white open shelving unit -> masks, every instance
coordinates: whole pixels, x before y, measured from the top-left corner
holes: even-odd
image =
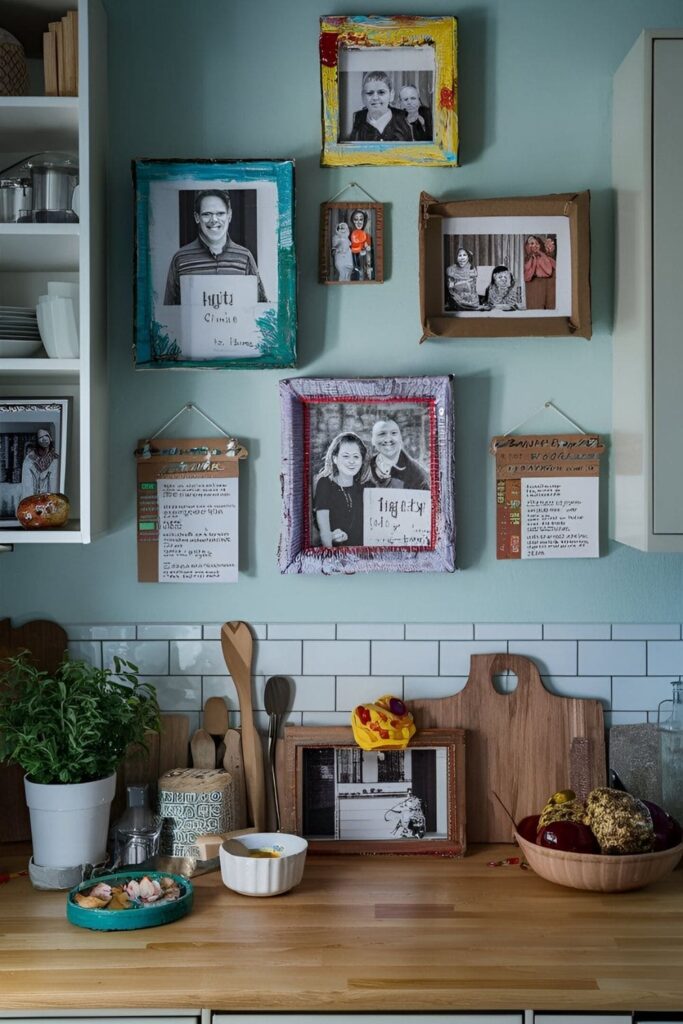
[[[0,359],[0,398],[70,398],[65,490],[71,502],[71,519],[64,529],[32,532],[0,526],[0,545],[60,543],[87,543],[105,528],[106,488],[106,303],[104,206],[106,122],[106,21],[100,0],[26,0],[22,27],[33,40],[41,38],[49,22],[62,17],[68,9],[78,9],[79,55],[79,97],[47,97],[43,95],[0,97],[0,168],[44,150],[79,152],[80,216],[79,224],[0,224],[0,305],[34,305],[50,279],[80,282],[80,356],[76,359],[50,359],[43,353],[28,359]]]

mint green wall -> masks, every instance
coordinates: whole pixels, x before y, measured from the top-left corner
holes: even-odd
[[[25,547],[0,558],[3,611],[17,619],[43,615],[62,621],[214,621],[239,617],[259,621],[681,621],[682,557],[642,554],[606,540],[607,488],[603,490],[602,558],[552,563],[496,563],[494,544],[493,464],[487,450],[490,435],[507,431],[550,398],[584,428],[610,436],[612,278],[614,226],[610,178],[611,80],[642,28],[681,25],[681,0],[464,0],[455,6],[442,0],[397,5],[409,13],[457,14],[460,20],[461,168],[320,169],[320,108],[317,39],[320,14],[350,13],[348,4],[317,5],[310,0],[105,0],[109,21],[109,301],[111,525],[108,535],[87,547]],[[285,375],[324,376],[438,374],[455,374],[458,550],[459,574],[442,576],[280,577],[275,556],[279,526],[279,412],[276,380]],[[297,237],[300,287],[299,368],[295,371],[134,371],[131,364],[132,280],[132,202],[130,160],[140,157],[295,157],[297,169]],[[593,340],[436,341],[418,347],[417,201],[420,190],[448,198],[539,194],[592,189]],[[252,454],[242,472],[241,573],[237,586],[143,585],[136,582],[133,449],[137,438],[151,433],[190,400],[243,440]],[[318,206],[354,178],[388,206],[389,280],[376,288],[327,289],[316,283]],[[532,422],[530,429],[562,431],[563,421],[545,417]],[[375,0],[360,12],[395,13],[396,3]],[[185,417],[185,434],[202,433],[203,421]]]

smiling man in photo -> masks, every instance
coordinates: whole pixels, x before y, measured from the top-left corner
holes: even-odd
[[[232,216],[232,208],[228,190],[208,189],[197,193],[194,204],[194,217],[198,232],[196,239],[178,250],[171,259],[165,290],[164,305],[179,305],[181,301],[180,278],[185,275],[247,275],[257,277],[258,301],[263,303],[267,300],[255,260],[249,249],[234,242],[228,232]]]
[[[430,490],[430,479],[429,474],[418,461],[409,456],[403,446],[403,440],[399,426],[393,419],[377,420],[372,429],[372,446],[373,452],[370,462],[370,474],[376,487]]]

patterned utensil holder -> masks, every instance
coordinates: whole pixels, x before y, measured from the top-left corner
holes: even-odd
[[[169,856],[197,856],[197,851],[194,841],[198,835],[231,831],[236,827],[235,800],[232,774],[222,769],[174,769],[161,776],[158,785],[158,811],[163,820],[160,845],[161,854]]]

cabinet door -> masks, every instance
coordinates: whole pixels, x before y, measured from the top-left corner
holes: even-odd
[[[586,1013],[553,1014],[541,1013],[534,1013],[534,1024],[632,1024],[632,1014],[620,1014],[598,1013],[594,1014]]]
[[[399,1018],[405,1024],[454,1024],[523,1024],[524,1018],[523,1013],[479,1014],[455,1014],[401,1013],[388,1014],[318,1014],[305,1016],[306,1024],[396,1024]],[[278,1014],[213,1014],[212,1024],[287,1024],[288,1019],[301,1019],[299,1014],[276,1013]]]
[[[683,534],[683,350],[681,297],[683,293],[683,204],[681,197],[683,152],[683,39],[655,39],[653,45],[654,74],[653,79],[653,259],[652,274],[653,296],[653,530],[655,534]]]

